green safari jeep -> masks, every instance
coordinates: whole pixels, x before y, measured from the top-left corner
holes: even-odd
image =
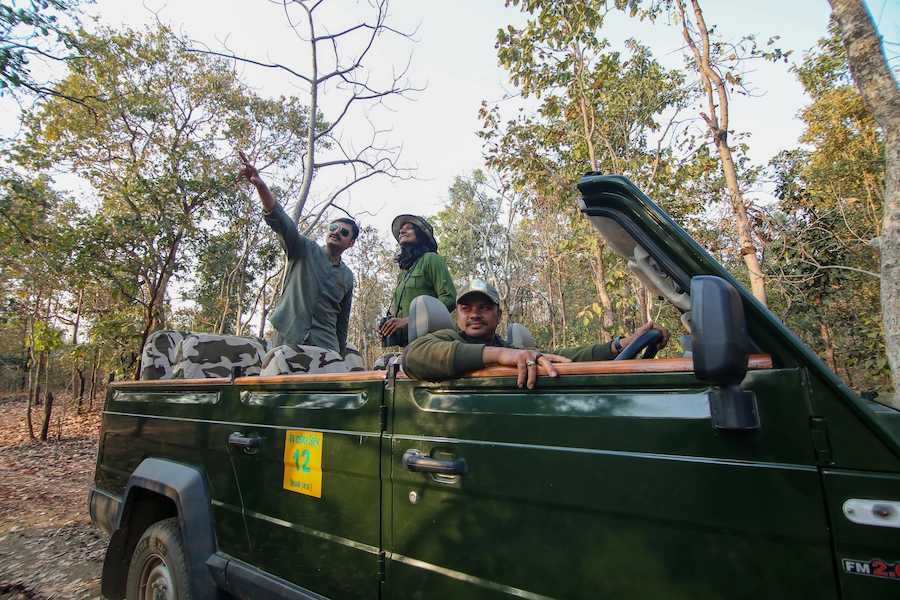
[[[95,479],[88,498],[93,522],[111,536],[103,569],[102,592],[107,598],[152,599],[498,599],[502,598],[721,599],[799,598],[868,600],[900,598],[900,412],[854,395],[825,365],[678,226],[623,176],[588,175],[579,182],[581,211],[644,283],[684,313],[684,357],[562,364],[559,378],[540,376],[535,390],[518,389],[513,369],[495,366],[449,382],[431,383],[409,379],[393,364],[385,371],[353,371],[323,357],[282,360],[280,370],[267,370],[273,350],[240,353],[238,368],[174,378],[162,367],[153,379],[110,383],[106,398]]]

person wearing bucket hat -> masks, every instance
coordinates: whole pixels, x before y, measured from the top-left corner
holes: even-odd
[[[433,332],[417,338],[404,351],[401,362],[404,371],[409,377],[431,381],[448,380],[492,364],[518,368],[518,386],[534,389],[539,367],[543,367],[550,377],[556,377],[558,373],[553,363],[611,360],[627,345],[646,331],[654,328],[663,334],[658,347],[663,348],[669,339],[669,330],[651,320],[629,337],[620,336],[611,342],[555,350],[552,354],[532,348],[522,348],[507,344],[495,332],[502,315],[499,293],[494,286],[478,278],[463,286],[457,295],[457,328]]]
[[[400,268],[393,298],[387,315],[383,320],[378,329],[385,346],[406,346],[408,339],[409,307],[414,298],[421,295],[433,296],[442,302],[451,312],[455,307],[456,290],[447,265],[437,252],[438,246],[434,236],[434,230],[431,224],[423,218],[415,215],[404,214],[398,216],[393,220],[391,228],[393,235],[400,245],[400,251],[395,260]]]

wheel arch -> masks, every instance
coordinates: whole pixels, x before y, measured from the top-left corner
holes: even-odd
[[[141,462],[129,478],[116,521],[116,529],[111,537],[103,567],[101,591],[104,596],[111,599],[124,598],[128,568],[132,553],[145,529],[157,521],[177,516],[185,549],[191,583],[191,595],[194,600],[220,599],[221,595],[206,567],[206,562],[216,551],[210,496],[205,475],[200,469],[165,459],[149,458]]]

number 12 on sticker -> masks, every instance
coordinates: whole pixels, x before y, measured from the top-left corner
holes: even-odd
[[[284,467],[283,489],[319,498],[322,494],[322,456],[324,435],[320,432],[308,431],[288,430],[285,434]]]

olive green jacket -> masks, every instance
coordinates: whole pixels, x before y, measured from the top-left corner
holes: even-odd
[[[408,278],[406,269],[400,270],[391,306],[392,315],[398,317],[409,317],[409,311],[412,300],[418,296],[425,295],[434,297],[441,301],[451,313],[456,307],[456,289],[448,268],[443,259],[436,252],[429,252],[421,256],[415,264]],[[397,330],[395,334],[399,346],[405,346],[408,342],[408,330]]]
[[[277,233],[288,258],[288,274],[280,302],[268,320],[287,342],[299,345],[307,344],[335,350],[344,355],[346,351],[346,344],[353,291],[353,274],[342,260],[336,266],[323,247],[299,233],[296,225],[277,202],[274,209],[265,215],[265,222]]]
[[[407,346],[402,361],[404,372],[412,378],[433,381],[440,381],[455,378],[466,373],[481,369],[485,367],[482,357],[484,346],[491,346],[519,348],[505,343],[495,334],[494,342],[489,344],[473,339],[458,329],[444,329],[418,338]],[[609,342],[555,350],[551,353],[569,358],[576,362],[611,360],[613,357]]]

